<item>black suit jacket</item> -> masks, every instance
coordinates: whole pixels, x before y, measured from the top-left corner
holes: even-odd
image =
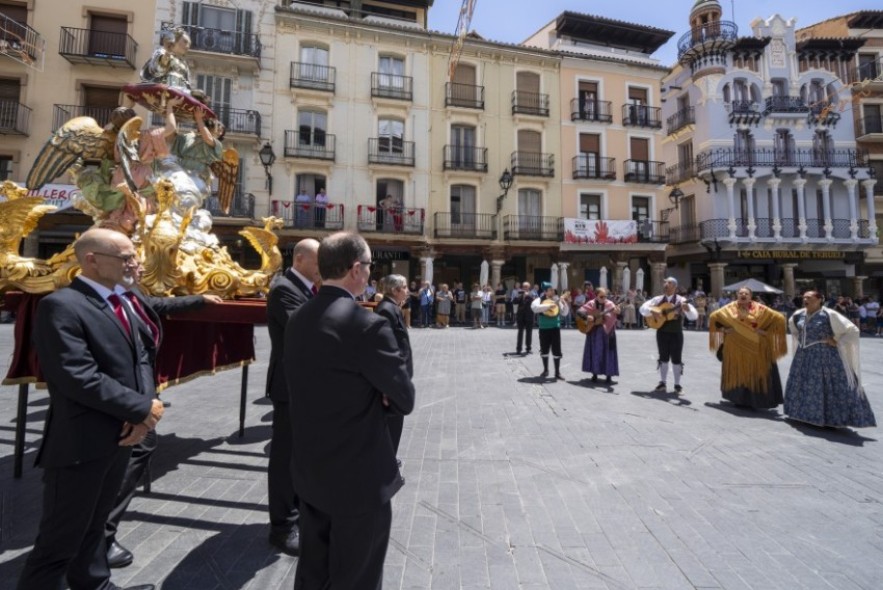
[[[273,401],[282,402],[288,402],[289,398],[286,384],[283,359],[284,339],[285,328],[289,318],[298,308],[312,298],[312,293],[290,268],[286,272],[274,278],[270,290],[267,303],[268,329],[271,342],[271,348],[266,385],[266,392]]]
[[[83,280],[75,279],[69,287],[55,292],[42,299],[38,305],[33,340],[50,395],[50,406],[47,415],[43,439],[35,462],[45,468],[68,466],[112,455],[118,450],[118,443],[124,422],[141,423],[148,417],[155,391],[153,380],[145,380],[138,366],[138,355],[134,342],[126,333],[107,302]],[[154,313],[148,306],[147,313]]]
[[[302,500],[331,515],[356,515],[375,510],[387,502],[402,485],[386,420],[388,410],[405,415],[413,410],[415,394],[406,364],[399,351],[392,328],[387,320],[359,306],[346,291],[332,286],[323,286],[317,295],[298,309],[287,324],[284,338],[285,372],[290,394],[290,414],[293,434],[292,471],[294,486]],[[388,409],[382,405],[382,395],[386,395],[390,404]]]
[[[132,287],[131,291],[138,299],[147,314],[159,330],[159,337],[154,345],[153,336],[148,327],[142,322],[136,320],[135,324],[141,337],[141,342],[147,350],[152,368],[155,368],[158,346],[162,339],[163,330],[160,316],[173,315],[186,311],[200,308],[205,304],[205,300],[201,295],[166,297],[157,297],[143,294],[138,288]]]
[[[375,313],[388,320],[393,330],[401,355],[405,359],[409,376],[413,377],[413,363],[408,331],[404,321],[404,317],[401,308],[397,305],[395,301],[388,297],[384,297],[375,308]]]

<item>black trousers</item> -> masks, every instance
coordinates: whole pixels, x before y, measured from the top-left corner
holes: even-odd
[[[297,525],[299,513],[298,508],[298,497],[293,486],[291,472],[292,431],[290,422],[289,403],[273,400],[273,409],[272,432],[268,468],[268,505],[271,528],[275,532],[290,532]]]
[[[73,466],[46,469],[43,478],[44,484],[43,511],[35,544],[27,559],[17,586],[18,590],[59,590],[68,586],[73,590],[95,590],[110,587],[110,572],[107,561],[107,546],[104,532],[106,522],[124,477],[130,453],[129,447],[118,447],[109,456]]]
[[[127,465],[123,481],[115,500],[105,526],[105,534],[108,546],[114,541],[118,530],[119,523],[136,492],[138,486],[148,468],[150,460],[158,445],[158,437],[155,431],[151,429],[142,442],[133,446],[131,455]]]
[[[383,567],[389,539],[392,516],[390,502],[377,507],[374,511],[356,516],[335,516],[322,511],[301,499],[300,536],[301,544],[294,585],[295,590],[380,590],[382,585]]]
[[[539,329],[540,349],[540,355],[544,357],[548,356],[551,348],[552,357],[556,358],[562,358],[561,345],[561,333],[559,328],[554,328],[552,329]]]
[[[526,351],[530,351],[532,347],[532,338],[533,326],[532,322],[526,323],[519,320],[517,330],[517,337],[516,352],[520,353],[522,350],[522,343],[524,342]]]
[[[667,363],[670,359],[673,365],[678,365],[682,364],[683,335],[683,331],[673,332],[665,332],[657,329],[656,337],[659,354],[659,363]]]
[[[403,430],[404,416],[398,415],[387,415],[386,420],[393,446],[394,451],[397,455]]]

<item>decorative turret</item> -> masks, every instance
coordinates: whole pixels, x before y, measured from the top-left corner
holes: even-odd
[[[678,43],[678,58],[680,62],[691,65],[694,71],[709,65],[724,66],[726,53],[736,42],[738,35],[738,28],[735,23],[721,20],[722,11],[720,4],[717,0],[696,0],[690,14],[690,31],[683,35]]]

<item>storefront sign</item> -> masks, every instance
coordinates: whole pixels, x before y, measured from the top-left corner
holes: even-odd
[[[637,222],[632,220],[592,220],[572,218],[564,218],[564,243],[579,244],[611,244],[636,243],[638,238],[637,233]]]
[[[760,259],[802,259],[811,260],[832,259],[841,260],[845,258],[844,252],[832,251],[807,251],[785,250],[739,250],[737,255],[741,258]]]
[[[387,250],[372,250],[372,259],[376,261],[385,260],[410,260],[410,254],[408,251]]]
[[[80,190],[76,185],[62,184],[46,184],[38,191],[30,191],[28,196],[39,196],[43,198],[46,205],[53,205],[57,207],[56,212],[71,208],[73,204],[74,199],[80,197]],[[19,186],[23,187],[25,183],[15,183]]]

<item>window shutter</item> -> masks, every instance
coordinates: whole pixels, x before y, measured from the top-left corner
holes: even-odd
[[[236,9],[236,30],[239,41],[237,44],[240,53],[247,54],[252,54],[252,11],[244,10]]]
[[[199,26],[199,3],[185,1],[183,3],[181,23],[185,26]]]

